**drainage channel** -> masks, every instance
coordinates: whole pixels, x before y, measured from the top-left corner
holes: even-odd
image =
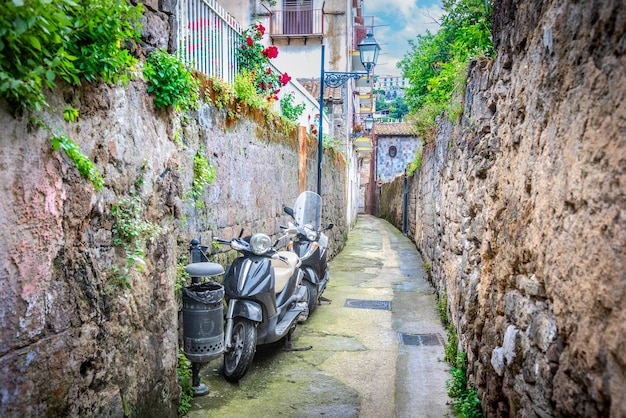
[[[439,334],[414,334],[398,333],[401,344],[405,345],[416,346],[439,346],[443,345]]]
[[[343,306],[350,308],[366,309],[383,310],[391,310],[391,301],[377,300],[370,300],[350,299],[346,299],[346,300]]]

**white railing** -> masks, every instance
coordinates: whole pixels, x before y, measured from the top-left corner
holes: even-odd
[[[178,56],[196,70],[210,77],[217,77],[232,84],[237,72],[236,51],[240,46],[240,35],[243,30],[237,21],[231,16],[214,0],[179,0],[177,6],[178,37],[179,43]],[[305,103],[306,107],[297,124],[310,128],[310,124],[319,113],[319,102],[309,94],[303,86],[294,80],[282,88],[279,97],[292,92],[294,96],[294,104]],[[330,132],[328,119],[325,115],[323,119],[325,132]],[[275,74],[283,74],[279,69],[270,64]],[[280,113],[280,106],[278,100],[275,105],[276,110]]]
[[[178,52],[179,57],[198,71],[210,77],[217,77],[232,83],[237,70],[236,55],[236,50],[239,46],[239,37],[242,30],[240,26],[233,17],[229,15],[215,0],[179,0],[177,4],[178,36],[179,45]]]

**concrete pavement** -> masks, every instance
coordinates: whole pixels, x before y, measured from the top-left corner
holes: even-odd
[[[375,418],[443,417],[451,413],[444,383],[449,377],[448,366],[442,362],[445,333],[436,309],[434,290],[426,281],[421,259],[413,243],[386,221],[367,215],[360,215],[355,229],[351,232],[345,249],[332,260],[330,269],[331,279],[324,295],[333,302],[320,305],[309,319],[298,327],[295,334],[295,346],[313,345],[313,349],[308,351],[285,352],[275,348],[258,350],[251,371],[237,384],[229,384],[220,376],[221,358],[201,369],[202,382],[208,385],[211,391],[208,395],[193,399],[189,417],[344,417]]]

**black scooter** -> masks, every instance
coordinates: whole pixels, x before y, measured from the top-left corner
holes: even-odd
[[[300,268],[304,272],[303,282],[308,289],[308,307],[310,315],[321,300],[328,301],[322,295],[329,280],[327,257],[329,240],[324,231],[332,229],[334,225],[330,222],[324,229],[320,229],[322,200],[318,194],[310,191],[305,191],[299,195],[293,208],[285,206],[284,211],[294,219],[296,224],[286,228],[287,232],[294,235],[294,239],[288,244],[288,249],[297,255],[300,259],[302,264]]]
[[[294,252],[278,251],[272,246],[269,236],[257,233],[249,237],[229,240],[214,238],[215,242],[228,245],[242,254],[227,268],[222,282],[227,308],[224,338],[224,376],[228,381],[235,382],[241,379],[248,371],[253,359],[257,345],[274,343],[285,338],[285,349],[291,349],[291,335],[301,316],[308,316],[307,289],[302,283],[303,274],[299,268],[300,260]]]

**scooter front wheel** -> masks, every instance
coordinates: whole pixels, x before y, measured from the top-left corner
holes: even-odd
[[[246,374],[253,360],[256,348],[256,343],[257,331],[254,322],[248,319],[238,317],[233,319],[232,336],[231,340],[232,344],[231,348],[224,355],[224,375],[226,379],[231,382],[237,382]]]

